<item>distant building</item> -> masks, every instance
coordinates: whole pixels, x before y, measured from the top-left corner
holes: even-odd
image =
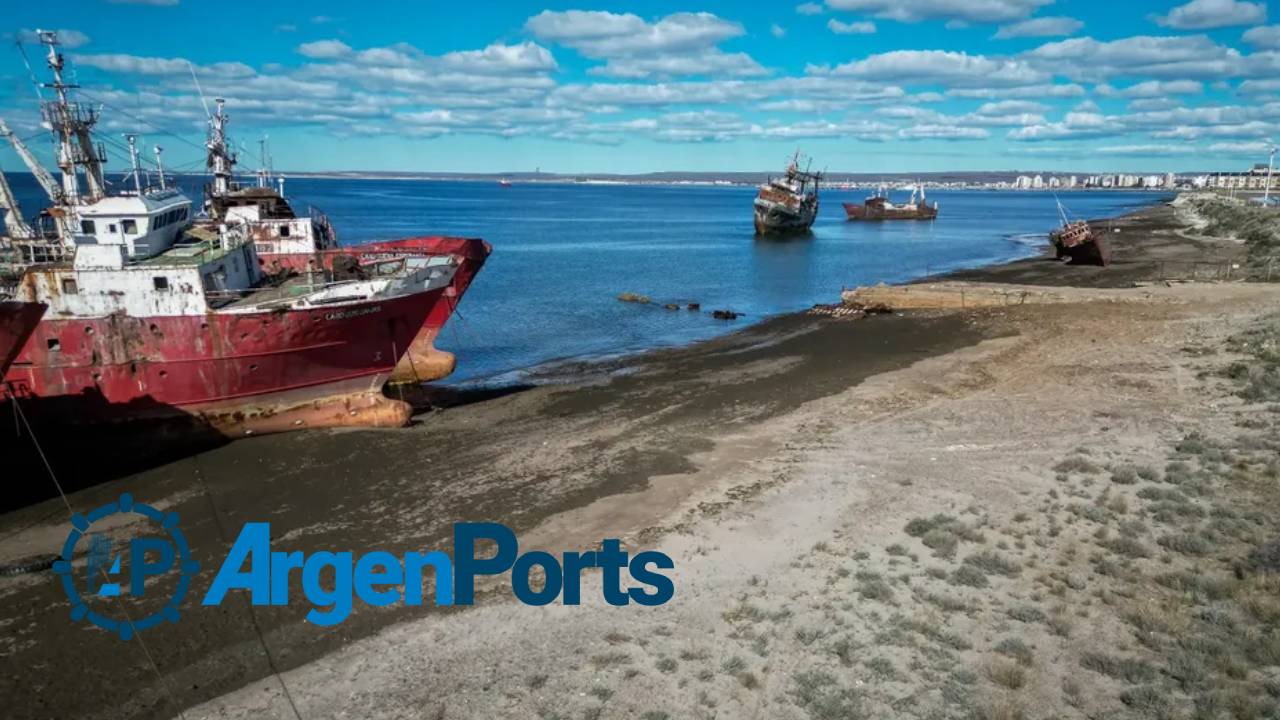
[[[1048,185],[1049,188],[1057,188],[1061,187],[1061,182],[1058,177],[1054,176],[1049,178]]]
[[[1042,189],[1044,186],[1044,178],[1040,175],[1036,175],[1032,180],[1031,187],[1035,189]]]
[[[1015,188],[1022,189],[1028,189],[1032,187],[1032,180],[1030,177],[1023,175],[1024,176],[1019,176],[1015,182]]]
[[[1237,190],[1264,190],[1267,184],[1268,164],[1255,164],[1250,170],[1242,172],[1224,172],[1214,173],[1207,176],[1205,186],[1212,189]],[[1280,189],[1280,173],[1274,173],[1271,180],[1271,190]]]
[[[1076,188],[1078,185],[1078,180],[1077,176],[1073,175],[1069,177],[1067,183],[1067,187],[1072,188]]]

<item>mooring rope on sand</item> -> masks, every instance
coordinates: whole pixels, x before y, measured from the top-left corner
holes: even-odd
[[[120,595],[115,595],[115,601],[132,631],[132,637],[137,638],[147,660],[160,683],[168,700],[177,711],[179,718],[185,720],[185,714],[166,678],[160,669],[141,634],[137,630],[133,620],[124,604]],[[32,441],[43,464],[67,510],[70,518],[76,514],[34,431],[21,408],[17,395],[10,392],[9,396],[14,405],[16,415],[21,421]],[[110,580],[105,567],[99,567],[104,580]]]

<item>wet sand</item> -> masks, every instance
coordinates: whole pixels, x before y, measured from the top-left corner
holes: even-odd
[[[873,378],[1017,333],[998,311],[876,315],[853,321],[798,315],[779,317],[707,343],[557,371],[577,376],[571,383],[456,395],[448,407],[420,416],[408,430],[308,432],[246,440],[72,494],[72,506],[81,511],[115,499],[122,492],[176,513],[204,570],[195,582],[181,622],[146,631],[146,648],[165,678],[158,680],[142,647],[66,621],[69,605],[50,572],[0,579],[6,667],[0,691],[9,717],[165,717],[244,687],[264,686],[275,669],[299,668],[396,624],[450,615],[430,608],[371,609],[360,605],[344,624],[326,630],[303,622],[306,606],[253,608],[233,597],[216,609],[197,606],[235,531],[246,521],[271,521],[273,538],[291,550],[391,551],[450,549],[447,534],[455,521],[484,520],[506,523],[533,546],[563,549],[589,546],[607,534],[649,544],[673,529],[669,519],[702,489],[687,478],[731,477],[787,448],[787,436],[756,431],[797,416],[799,410],[848,392]],[[1154,263],[1203,256],[1203,251],[1175,234],[1172,214],[1159,209],[1124,218],[1112,268],[1092,269],[1036,259],[955,275],[956,279],[1114,287],[1146,279]],[[49,501],[0,516],[0,563],[57,548],[66,534],[65,511],[59,502]],[[1212,250],[1226,256],[1233,248],[1221,244]]]

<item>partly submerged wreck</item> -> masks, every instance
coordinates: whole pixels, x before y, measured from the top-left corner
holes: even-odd
[[[800,169],[801,156],[797,152],[789,165],[784,176],[780,178],[770,178],[768,182],[761,186],[754,202],[754,226],[756,235],[782,235],[808,233],[816,218],[819,204],[818,191],[823,174]]]
[[[1076,264],[1092,264],[1107,266],[1111,261],[1111,252],[1103,237],[1093,229],[1086,220],[1070,220],[1064,206],[1059,200],[1057,204],[1061,226],[1050,233],[1049,239],[1055,250],[1055,255],[1057,259]]]
[[[931,220],[937,217],[939,208],[936,202],[930,205],[927,200],[923,186],[913,187],[911,196],[906,204],[898,205],[889,202],[887,191],[882,188],[878,193],[867,198],[863,204],[843,203],[849,221],[916,220]]]

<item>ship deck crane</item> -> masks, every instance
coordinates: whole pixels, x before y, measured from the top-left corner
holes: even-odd
[[[59,203],[62,194],[59,184],[54,178],[38,161],[25,145],[7,125],[4,121],[0,118],[0,137],[4,137],[8,140],[24,163],[53,203]]]
[[[34,237],[34,233],[31,228],[22,217],[20,209],[4,174],[0,168],[0,212],[4,212],[4,224],[6,233],[12,238],[19,239],[30,239]]]

